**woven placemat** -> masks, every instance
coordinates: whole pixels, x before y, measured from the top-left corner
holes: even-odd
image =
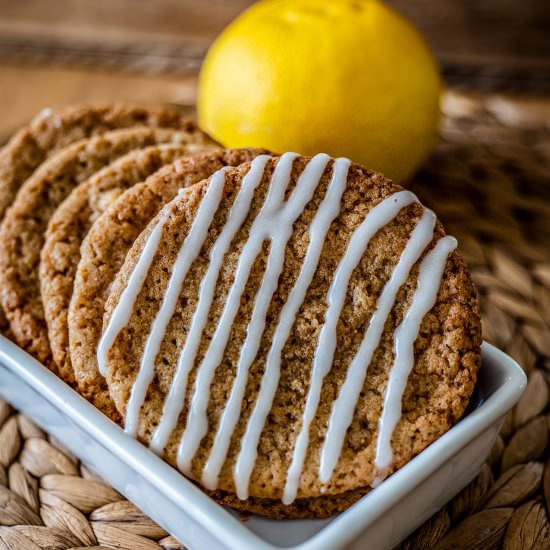
[[[445,116],[441,143],[425,168],[410,185],[426,204],[435,209],[451,233],[458,237],[463,255],[469,264],[481,296],[485,338],[515,357],[530,377],[527,390],[514,410],[509,414],[489,459],[476,480],[402,544],[402,549],[511,549],[550,548],[550,461],[548,457],[549,425],[550,321],[550,100],[521,100],[495,96],[469,96],[449,92],[444,103]],[[181,545],[113,490],[102,483],[74,457],[25,418],[0,401],[0,549],[20,550],[84,548],[117,548],[131,550],[179,549]]]

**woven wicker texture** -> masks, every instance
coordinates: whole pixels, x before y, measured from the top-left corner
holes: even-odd
[[[531,101],[492,96],[470,97],[450,92],[444,102],[445,115],[440,146],[410,187],[431,207],[435,209],[451,233],[457,236],[480,292],[484,319],[484,337],[515,357],[530,376],[527,390],[507,419],[489,459],[475,481],[401,545],[405,549],[511,549],[550,548],[550,463],[548,459],[550,344],[550,100]],[[176,549],[181,545],[95,476],[27,419],[0,402],[0,550],[91,548],[118,548],[131,550]]]

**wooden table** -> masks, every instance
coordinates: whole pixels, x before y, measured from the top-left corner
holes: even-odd
[[[45,106],[59,107],[72,103],[131,101],[143,103],[175,103],[183,105],[194,105],[196,86],[196,75],[143,75],[127,73],[28,65],[15,65],[0,62],[0,141],[4,141],[7,136]]]

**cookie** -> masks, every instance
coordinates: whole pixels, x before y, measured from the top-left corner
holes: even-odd
[[[80,259],[80,247],[84,238],[92,224],[118,196],[133,185],[142,181],[165,165],[186,154],[199,153],[216,146],[188,144],[186,145],[168,144],[134,150],[110,164],[76,187],[54,213],[49,222],[44,245],[41,252],[40,269],[40,290],[52,353],[60,376],[70,384],[74,379],[69,354],[67,312],[72,292],[76,267]]]
[[[441,436],[462,416],[473,391],[480,362],[480,318],[475,289],[452,237],[446,236],[434,213],[423,207],[415,196],[382,176],[343,159],[334,160],[323,154],[310,159],[287,153],[279,158],[264,155],[236,168],[226,168],[182,192],[160,211],[136,240],[114,282],[105,307],[104,328],[98,347],[98,364],[129,435],[137,437],[222,502],[273,517],[325,516],[342,510]]]
[[[57,208],[74,188],[106,165],[130,150],[158,143],[173,141],[181,143],[204,142],[203,134],[196,132],[177,132],[173,130],[136,127],[111,132],[75,143],[51,156],[21,187],[0,228],[0,271],[1,303],[17,343],[43,363],[55,370],[52,359],[39,289],[38,266],[45,233],[49,220]]]
[[[29,125],[16,133],[0,151],[0,221],[2,220],[8,207],[12,203],[19,188],[50,154],[76,141],[114,129],[141,125],[179,129],[191,133],[200,133],[196,123],[175,110],[167,108],[152,108],[121,104],[97,106],[76,106],[57,111],[45,109],[31,121]],[[4,313],[0,307],[0,331],[6,334],[8,326]],[[209,137],[203,134],[205,142],[214,142]]]
[[[236,165],[249,161],[265,151],[257,149],[237,149],[211,152],[182,158],[149,177],[145,182],[135,185],[118,198],[92,226],[81,247],[81,259],[78,265],[68,315],[70,358],[79,391],[98,408],[114,419],[118,417],[103,378],[97,371],[96,350],[101,333],[104,307],[110,286],[135,239],[164,205],[175,196],[179,189],[201,181],[222,167]]]
[[[131,105],[115,104],[100,106],[78,106],[66,108],[60,111],[45,109],[31,121],[29,125],[15,134],[0,152],[0,220],[2,219],[8,206],[12,203],[19,188],[50,154],[76,141],[111,130],[128,127],[143,126],[171,128],[191,133],[200,133],[196,123],[175,110],[167,108],[150,108]],[[205,142],[213,142],[209,137],[201,133]]]

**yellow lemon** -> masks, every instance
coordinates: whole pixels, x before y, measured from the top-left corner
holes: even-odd
[[[201,126],[227,147],[262,146],[277,152],[292,151],[311,155],[322,151],[335,156],[346,156],[370,168],[381,171],[398,181],[404,181],[422,162],[436,141],[441,82],[434,58],[419,32],[396,12],[377,0],[264,0],[252,6],[226,28],[210,49],[202,68],[199,83],[198,111]]]

